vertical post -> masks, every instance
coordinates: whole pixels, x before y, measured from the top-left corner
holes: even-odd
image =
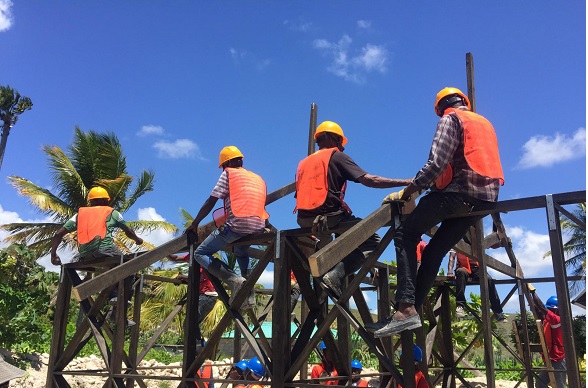
[[[534,387],[534,381],[532,370],[532,362],[531,355],[530,342],[527,327],[528,329],[528,324],[525,301],[524,289],[525,285],[523,285],[521,279],[517,279],[517,284],[519,301],[519,305],[521,313],[522,336],[523,336],[522,353],[521,355],[525,364],[527,387]]]
[[[281,239],[281,232],[277,230],[276,235],[274,270],[274,302],[272,316],[272,349],[274,354],[279,356],[273,358],[272,363],[272,386],[284,386],[286,373],[291,364],[290,359],[290,294],[291,290],[290,277],[290,269],[288,249],[285,239]],[[288,323],[287,327],[283,324]]]
[[[573,337],[572,315],[563,250],[563,246],[559,213],[555,206],[552,195],[546,195],[546,207],[549,232],[551,253],[554,272],[556,290],[558,298],[561,321],[565,355],[568,378],[568,387],[577,388],[581,387],[577,359]]]
[[[479,272],[482,312],[482,325],[484,341],[484,356],[486,368],[487,388],[495,388],[494,360],[493,356],[491,316],[489,306],[489,294],[487,276],[487,266],[483,259],[484,250],[483,247],[483,220],[481,219],[470,229],[472,238],[472,249],[473,255],[479,263]]]
[[[144,278],[142,274],[134,286],[134,295],[133,320],[137,323],[131,329],[131,333],[129,351],[129,359],[131,371],[131,374],[137,374],[137,361],[138,343],[140,331],[141,303],[141,295],[142,291]],[[128,378],[126,382],[127,388],[131,388],[134,387],[134,378]]]
[[[308,151],[308,155],[310,155],[314,153],[315,147],[315,142],[314,135],[316,131],[317,123],[317,118],[318,108],[316,104],[315,103],[311,103],[310,117],[309,132]]]
[[[474,72],[474,61],[472,53],[466,53],[466,64],[467,86],[467,91],[468,97],[470,101],[471,107],[471,111],[474,112],[476,111],[475,85]]]
[[[377,268],[377,302],[378,320],[382,320],[388,317],[391,313],[390,309],[391,303],[390,299],[389,268],[387,265],[383,268]],[[382,343],[386,353],[391,360],[393,353],[392,344],[392,337],[389,336],[381,338]],[[380,365],[380,372],[387,370]]]
[[[451,314],[450,316],[451,307],[449,293],[449,287],[446,285],[441,286],[442,297],[441,295],[441,305],[440,318],[442,333],[442,339],[447,358],[443,362],[444,369],[443,386],[446,387],[448,386],[452,388],[456,387],[455,375],[456,365],[454,355],[451,325]]]
[[[186,379],[195,377],[195,372],[189,372],[189,369],[196,357],[197,334],[199,334],[198,321],[198,304],[199,298],[198,293],[200,277],[200,265],[194,259],[194,245],[196,241],[194,234],[192,233],[187,235],[189,250],[189,257],[188,278],[186,308],[186,316],[184,324],[183,365],[182,363],[182,382],[179,386],[187,387],[192,384],[186,383]]]
[[[305,322],[308,317],[309,313],[309,309],[308,305],[304,299],[304,297],[303,296],[301,303],[301,322]],[[303,381],[304,380],[308,378],[308,363],[306,360],[302,365],[300,372],[300,377]]]
[[[53,388],[61,385],[56,380],[65,383],[63,378],[60,374],[59,377],[54,374],[56,361],[60,358],[63,353],[63,349],[65,341],[67,324],[69,312],[69,304],[71,295],[72,283],[63,266],[61,266],[60,281],[57,294],[56,304],[53,321],[53,329],[48,366],[48,370],[46,383],[46,387]]]

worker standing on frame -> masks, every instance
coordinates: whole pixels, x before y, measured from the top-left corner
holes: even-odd
[[[194,253],[194,259],[206,270],[212,275],[228,284],[231,291],[231,302],[246,279],[249,265],[248,245],[236,245],[233,250],[243,276],[238,275],[221,260],[214,258],[213,254],[235,241],[247,235],[264,232],[269,215],[265,209],[267,191],[265,182],[260,176],[243,168],[243,154],[236,146],[227,146],[222,149],[219,155],[219,167],[223,170],[212,192],[201,208],[186,232],[191,231],[197,236],[198,225],[213,209],[219,198],[223,200],[225,217],[216,230],[209,235],[196,249]],[[255,300],[253,290],[242,307],[246,309],[255,307]]]
[[[296,174],[296,200],[297,222],[302,227],[312,227],[313,234],[320,240],[315,248],[320,249],[332,241],[332,229],[336,228],[340,223],[345,223],[348,229],[362,219],[352,215],[352,211],[344,201],[345,192],[348,181],[356,182],[368,187],[379,188],[387,188],[398,187],[408,184],[411,180],[403,179],[393,179],[369,174],[357,165],[348,155],[343,152],[348,140],[344,135],[342,128],[336,123],[331,121],[324,121],[317,127],[314,137],[320,149],[299,162]],[[380,240],[378,234],[374,234],[361,244],[324,275],[322,280],[333,292],[337,298],[341,296],[341,285],[344,278],[354,273],[365,263],[368,254],[376,248]],[[336,237],[345,231],[341,230],[337,232]]]
[[[504,180],[498,149],[498,143],[493,126],[485,117],[471,111],[469,98],[457,88],[448,87],[443,89],[437,94],[434,106],[435,113],[440,116],[427,162],[407,187],[384,198],[383,203],[398,201],[408,201],[414,193],[430,187],[431,191],[421,199],[416,207],[406,218],[396,232],[394,241],[396,250],[397,270],[396,311],[391,318],[372,324],[366,324],[366,329],[374,331],[376,339],[421,327],[421,321],[417,311],[421,307],[433,284],[444,256],[482,216],[452,217],[457,214],[465,215],[478,209],[494,207],[498,197],[499,189]],[[417,275],[416,249],[421,235],[439,223],[439,228],[422,253],[421,265]]]

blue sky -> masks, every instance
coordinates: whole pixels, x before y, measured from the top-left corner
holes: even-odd
[[[245,166],[263,176],[270,192],[293,181],[297,162],[306,155],[311,102],[318,104],[318,120],[338,121],[349,140],[346,151],[368,173],[399,178],[412,178],[426,161],[437,119],[433,111],[434,94],[447,85],[466,89],[465,54],[471,52],[474,56],[477,111],[491,120],[496,128],[506,181],[499,197],[503,200],[586,189],[586,5],[584,1],[474,2],[452,6],[445,2],[353,1],[171,1],[0,1],[0,84],[11,86],[34,101],[33,109],[23,114],[10,135],[0,175],[0,224],[44,219],[8,183],[7,176],[18,175],[49,189],[52,184],[42,145],[56,145],[66,149],[72,140],[75,125],[85,131],[114,132],[122,142],[131,176],[148,168],[156,173],[155,191],[144,196],[124,217],[128,219],[164,219],[181,227],[180,207],[195,214],[209,194],[218,177],[218,153],[224,145],[237,145],[245,155]],[[551,260],[542,257],[549,248],[544,210],[503,214],[503,219],[526,276],[553,276]],[[375,210],[389,190],[371,189],[351,183],[346,197],[356,215],[363,217]],[[292,195],[268,207],[272,223],[279,229],[296,228]],[[551,284],[537,287],[544,300],[556,292]],[[157,245],[172,237],[155,233],[147,238]],[[269,270],[261,282],[270,288],[272,274]],[[381,260],[394,260],[393,250],[388,249]],[[506,262],[506,254],[493,251],[495,257]],[[498,292],[504,297],[509,289],[501,287]],[[376,295],[367,295],[372,305]]]

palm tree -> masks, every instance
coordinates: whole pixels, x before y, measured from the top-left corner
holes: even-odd
[[[566,257],[565,263],[567,272],[575,276],[586,276],[586,231],[584,227],[574,222],[566,217],[564,217],[561,223],[562,230],[569,233],[571,237],[563,246]],[[573,215],[585,225],[586,221],[586,203],[580,203],[577,208],[573,211]],[[572,281],[569,288],[575,293],[580,290],[580,287],[585,286],[585,280],[579,281]]]
[[[18,116],[27,110],[31,109],[33,104],[30,98],[21,96],[18,92],[11,88],[8,86],[0,86],[0,119],[3,122],[0,143],[0,168],[1,168],[8,137],[11,129],[18,120]]]
[[[40,257],[50,252],[51,239],[58,229],[82,207],[87,205],[87,194],[93,186],[101,186],[108,190],[111,197],[110,205],[122,213],[126,211],[144,194],[153,190],[154,174],[144,170],[136,180],[135,184],[131,187],[135,178],[127,174],[127,163],[121,145],[114,133],[102,134],[92,131],[85,133],[76,126],[73,143],[69,146],[67,154],[58,146],[44,146],[43,151],[48,155],[50,172],[53,179],[53,192],[43,188],[24,178],[16,176],[9,176],[10,183],[18,190],[19,194],[26,197],[31,205],[54,221],[43,223],[16,223],[1,225],[0,228],[12,233],[4,240],[11,244],[17,243],[26,244]],[[172,233],[178,231],[175,225],[161,221],[129,221],[127,225],[139,233],[161,229]],[[131,252],[127,244],[129,240],[123,232],[114,235],[116,245],[125,253]],[[64,240],[69,249],[77,249],[77,243],[74,232],[67,235]],[[152,248],[152,244],[144,243],[142,248]]]
[[[562,234],[565,233],[570,236],[569,240],[563,244],[563,248],[565,257],[565,264],[568,275],[585,277],[586,273],[586,231],[583,226],[578,224],[564,215],[561,221],[561,226]],[[585,225],[586,223],[586,204],[581,202],[571,214]],[[571,294],[576,294],[585,284],[585,280],[577,280],[569,282]],[[543,257],[551,257],[551,251],[548,251]]]

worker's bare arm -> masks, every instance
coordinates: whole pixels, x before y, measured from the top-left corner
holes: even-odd
[[[399,187],[408,185],[411,181],[411,179],[400,179],[388,178],[370,174],[366,174],[358,178],[359,183],[365,186],[375,188],[388,188]]]

